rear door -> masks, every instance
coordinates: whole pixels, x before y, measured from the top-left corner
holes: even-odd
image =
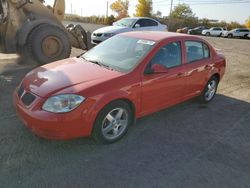
[[[218,36],[221,35],[222,31],[222,29],[220,28],[215,27],[214,29],[213,27],[213,31],[212,31],[214,36]]]
[[[239,29],[240,35],[240,37],[247,37],[248,33],[249,35],[249,30],[247,29]]]
[[[205,83],[209,72],[212,67],[212,60],[209,47],[208,45],[200,41],[192,40],[187,40],[184,42],[185,48],[185,69],[187,72],[187,87],[188,97],[192,97],[197,95],[201,93],[203,89]]]

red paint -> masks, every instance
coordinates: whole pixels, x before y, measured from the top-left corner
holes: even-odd
[[[75,58],[67,59],[42,66],[27,74],[22,83],[25,90],[32,93],[37,96],[36,100],[28,107],[23,104],[15,91],[13,96],[14,104],[20,117],[26,125],[36,134],[46,138],[55,139],[68,139],[78,137],[91,135],[92,129],[96,116],[104,106],[114,100],[121,99],[125,99],[129,101],[134,105],[136,118],[155,112],[199,95],[212,75],[219,74],[221,80],[225,71],[225,59],[223,55],[219,54],[205,41],[199,37],[165,32],[131,32],[120,34],[147,40],[155,40],[157,44],[138,66],[132,71],[128,73],[123,73],[106,69],[97,65],[87,62],[80,58]],[[182,65],[165,71],[158,67],[161,72],[156,74],[144,75],[144,71],[147,65],[156,52],[164,45],[172,41],[177,41],[181,42],[182,52]],[[48,97],[59,94],[70,94],[68,93],[78,94],[87,98],[81,105],[71,112],[60,114],[51,113],[42,110],[42,106]],[[190,64],[186,64],[185,50],[184,43],[185,40],[190,40],[201,41],[205,43],[209,46],[211,54],[209,59],[203,60]]]

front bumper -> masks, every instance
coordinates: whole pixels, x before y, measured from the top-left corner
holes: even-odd
[[[109,38],[111,37],[104,37],[103,34],[100,36],[94,36],[92,33],[91,38],[91,43],[94,44],[98,44],[108,39]]]
[[[24,105],[15,92],[14,91],[13,98],[13,102],[16,109],[17,113],[27,128],[29,128],[32,132],[41,137],[49,139],[56,139],[60,140],[76,138],[79,137],[90,136],[91,134],[93,122],[90,121],[90,118],[87,118],[88,108],[88,104],[81,105],[74,110],[68,113],[59,114],[47,112],[40,108],[44,101],[45,100],[37,96],[36,95],[36,100],[28,107]]]

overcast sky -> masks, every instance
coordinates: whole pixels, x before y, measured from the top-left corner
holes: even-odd
[[[200,18],[216,19],[221,20],[232,21],[236,21],[241,23],[245,23],[245,21],[250,15],[250,0],[173,0],[174,6],[179,3],[184,3],[189,4],[194,13]],[[76,14],[84,16],[97,15],[97,16],[106,15],[107,1],[108,1],[109,5],[116,0],[64,0],[66,1],[66,13],[71,13],[71,4],[72,6],[72,13],[76,13]],[[170,10],[170,4],[171,0],[153,0],[153,11],[155,12],[158,10],[162,12],[163,16],[168,15]],[[129,13],[131,17],[135,12],[135,7],[138,1],[139,0],[130,0]],[[52,5],[55,0],[45,0],[45,3]],[[109,15],[114,13],[109,8]]]

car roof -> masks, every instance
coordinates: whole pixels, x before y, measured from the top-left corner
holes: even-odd
[[[148,17],[128,17],[124,18],[121,19],[132,19],[136,20],[143,19],[148,19],[153,20],[157,22],[158,22],[158,20]]]
[[[123,19],[151,19],[155,20],[155,19],[148,17],[127,17]]]
[[[134,32],[129,32],[118,34],[121,35],[126,36],[134,38],[137,38],[145,40],[149,40],[157,42],[159,42],[166,39],[177,39],[175,38],[182,39],[190,39],[190,40],[194,39],[198,39],[204,41],[203,39],[197,36],[190,35],[179,33],[172,32],[158,31],[132,31]]]

